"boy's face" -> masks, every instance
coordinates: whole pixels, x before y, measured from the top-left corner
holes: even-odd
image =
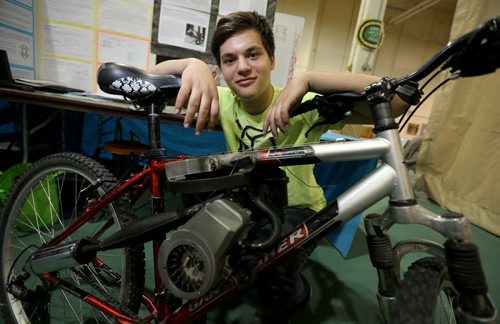
[[[271,82],[271,72],[274,68],[274,57],[271,58],[266,51],[259,34],[254,30],[247,30],[234,35],[225,41],[220,47],[221,68],[224,79],[231,90],[242,100],[259,100],[265,91],[269,89]]]

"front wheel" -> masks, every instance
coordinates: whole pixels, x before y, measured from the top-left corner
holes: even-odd
[[[89,323],[114,322],[111,317],[91,307],[84,300],[82,295],[78,296],[27,272],[25,267],[27,258],[44,244],[56,237],[72,224],[78,221],[86,207],[112,189],[117,181],[107,169],[95,161],[82,155],[70,153],[61,153],[49,156],[38,161],[17,180],[2,211],[0,221],[0,301],[3,315],[7,323]],[[144,271],[144,252],[142,246],[99,252],[95,261],[53,273],[56,277],[99,298],[109,304],[132,315],[139,309],[143,289]],[[130,223],[133,219],[128,200],[122,197],[100,211],[89,221],[83,224],[61,244],[77,240],[83,237],[102,239]],[[103,262],[107,267],[103,267],[99,261]]]
[[[391,312],[392,323],[402,323],[406,324],[415,323],[421,324],[428,323],[457,323],[456,312],[458,299],[458,294],[449,280],[448,271],[444,260],[434,257],[430,257],[419,260],[412,264],[406,273],[396,296],[396,302],[393,306]]]

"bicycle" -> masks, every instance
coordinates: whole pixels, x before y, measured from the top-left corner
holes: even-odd
[[[177,77],[152,75],[131,67],[114,63],[105,63],[99,70],[98,83],[104,91],[125,96],[148,115],[150,149],[143,154],[145,164],[142,170],[119,182],[102,165],[88,157],[72,153],[58,153],[39,160],[18,179],[3,209],[0,222],[1,252],[1,294],[2,312],[8,323],[46,323],[70,315],[77,321],[89,320],[128,323],[150,322],[173,323],[195,321],[228,298],[252,287],[261,273],[294,253],[297,248],[315,243],[328,233],[384,197],[389,196],[390,202],[384,215],[367,215],[365,222],[370,257],[379,277],[378,299],[392,322],[432,322],[437,311],[448,312],[458,322],[496,322],[497,311],[489,296],[477,249],[471,240],[470,224],[463,215],[450,212],[438,215],[417,204],[404,161],[398,127],[391,113],[390,100],[396,94],[412,105],[422,102],[418,82],[435,70],[451,70],[450,80],[494,72],[500,65],[500,18],[495,18],[446,46],[416,72],[398,79],[385,78],[367,87],[363,93],[338,93],[317,97],[294,110],[293,116],[317,108],[327,123],[335,123],[352,113],[355,101],[368,101],[374,122],[375,138],[367,140],[312,144],[305,146],[220,154],[197,157],[167,157],[160,144],[158,117],[165,102],[175,97],[181,83]],[[381,159],[376,169],[290,233],[280,237],[281,210],[286,203],[286,178],[278,166],[370,159]],[[395,224],[420,224],[428,226],[447,238],[445,245],[418,239],[407,240],[392,246],[387,231]],[[155,295],[147,296],[144,291],[144,245],[147,241],[153,244]],[[165,211],[164,200],[166,192],[203,196],[203,200],[176,211]],[[136,220],[130,206],[149,189],[152,216]],[[400,274],[400,260],[410,252],[424,252],[430,255],[413,263],[402,280]],[[438,295],[444,295],[450,309],[439,309]],[[270,227],[265,237],[255,235],[264,223]],[[424,286],[425,295],[414,295],[414,285]]]

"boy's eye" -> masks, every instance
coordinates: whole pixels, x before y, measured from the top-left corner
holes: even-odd
[[[234,58],[224,58],[223,61],[224,64],[230,64],[234,63],[235,59],[234,61]]]

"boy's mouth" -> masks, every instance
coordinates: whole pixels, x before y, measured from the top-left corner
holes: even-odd
[[[237,80],[236,83],[237,84],[241,86],[247,86],[252,84],[256,79],[257,78],[254,77],[250,78],[245,78]]]

